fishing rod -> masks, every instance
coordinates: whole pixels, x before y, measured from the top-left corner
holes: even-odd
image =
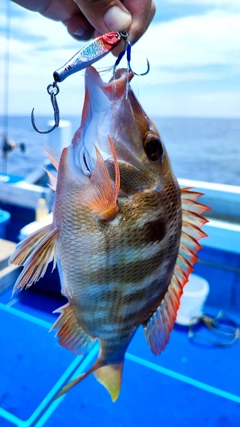
[[[10,141],[8,136],[9,124],[9,79],[10,57],[10,50],[11,28],[11,2],[7,0],[6,5],[6,13],[5,36],[5,45],[4,64],[3,87],[3,117],[2,121],[3,125],[3,131],[1,151],[2,151],[2,170],[4,174],[7,174],[7,160],[9,152],[10,152],[16,148],[20,148],[21,152],[25,152],[26,148],[24,142],[18,143],[14,141]]]

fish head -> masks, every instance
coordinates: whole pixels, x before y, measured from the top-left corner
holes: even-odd
[[[157,129],[145,112],[136,98],[129,84],[134,76],[132,72],[126,69],[119,69],[109,83],[104,83],[101,77],[94,67],[90,66],[86,69],[85,80],[85,96],[81,124],[73,139],[73,147],[75,151],[75,163],[80,169],[82,174],[90,177],[96,164],[96,147],[102,155],[111,177],[114,175],[114,170],[112,149],[109,143],[109,136],[113,143],[119,165],[121,177],[121,188],[125,193],[130,194],[153,185],[157,186],[160,191],[172,176],[172,172],[167,152]]]

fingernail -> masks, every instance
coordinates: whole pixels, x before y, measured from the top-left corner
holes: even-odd
[[[104,17],[104,22],[110,31],[121,31],[126,29],[130,26],[132,21],[132,17],[130,13],[126,12],[125,12],[118,7],[114,6],[107,11]]]
[[[81,27],[73,33],[75,36],[79,36],[79,37],[83,36],[84,32],[85,32],[83,28]]]

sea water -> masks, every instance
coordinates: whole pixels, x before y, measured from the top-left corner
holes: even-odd
[[[164,142],[171,160],[174,171],[178,178],[182,178],[234,185],[240,185],[240,119],[183,118],[166,117],[151,117],[158,129]],[[26,150],[23,154],[18,148],[8,155],[7,165],[5,161],[0,162],[0,173],[7,167],[8,174],[9,173],[21,176],[25,176],[38,167],[42,166],[46,156],[42,149],[48,142],[48,135],[41,135],[34,131],[31,125],[30,116],[17,116],[9,118],[8,135],[9,139],[19,143],[24,142],[26,146]],[[75,116],[73,117],[63,117],[64,120],[70,120],[72,125],[72,134],[79,127],[80,121],[80,117]],[[46,130],[48,117],[38,117],[38,127]],[[0,121],[0,138],[3,134],[2,121]],[[71,141],[67,141],[67,145],[71,143]]]

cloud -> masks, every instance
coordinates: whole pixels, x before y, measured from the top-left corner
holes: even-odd
[[[149,58],[151,71],[147,77],[154,85],[143,78],[135,78],[133,84],[136,93],[140,96],[143,103],[156,111],[154,104],[159,98],[164,99],[164,108],[159,108],[159,114],[165,111],[176,114],[184,111],[200,115],[205,111],[219,112],[219,114],[235,114],[239,105],[236,98],[240,92],[239,74],[240,70],[240,12],[232,9],[240,1],[226,0],[169,0],[163,4],[165,9],[173,4],[186,5],[191,3],[191,14],[162,22],[154,21],[146,33],[132,49],[132,68],[138,72],[145,71],[145,57]],[[65,27],[60,23],[49,20],[36,13],[21,8],[13,3],[12,8],[10,56],[10,112],[19,113],[28,113],[35,104],[37,114],[52,114],[51,105],[46,90],[47,85],[52,82],[52,72],[61,66],[86,44],[77,42],[68,35]],[[84,81],[82,73],[77,73],[64,81],[60,86],[59,102],[62,114],[80,114],[84,88]],[[0,31],[0,97],[2,96],[3,66],[5,41],[4,34]],[[109,54],[105,59],[96,64],[98,68],[113,65],[115,58]],[[205,8],[203,13],[193,14],[193,3],[209,5],[209,11]],[[5,18],[3,12],[0,16],[0,29],[5,27]],[[209,99],[216,101],[216,108],[208,107]],[[226,106],[220,109],[217,103],[224,102]],[[227,3],[230,8],[223,10]]]
[[[14,11],[11,21],[10,60],[9,68],[10,82],[10,110],[14,113],[31,111],[33,103],[40,103],[39,113],[51,113],[51,106],[45,89],[53,80],[52,74],[55,69],[60,67],[85,44],[76,41],[69,36],[66,29],[62,23],[49,20],[37,13],[28,11],[13,4],[12,7]],[[3,82],[5,48],[6,44],[5,35],[0,33],[0,46],[2,47],[0,51],[0,98],[3,92],[2,82]],[[2,14],[0,17],[0,26],[4,28],[5,24],[5,18]],[[70,87],[67,81],[66,88],[73,87],[70,80]],[[20,13],[15,12],[19,9]]]
[[[167,92],[148,87],[148,96],[147,98],[140,95],[140,101],[148,115],[153,116],[158,116],[195,117],[219,117],[240,118],[240,93],[224,92],[218,92],[212,93],[208,92],[196,93],[189,93],[185,91],[173,93],[174,91],[165,93]]]
[[[183,68],[188,67],[220,65],[226,64],[231,65],[236,65],[240,64],[240,14],[228,13],[218,10],[198,16],[190,16],[168,22],[154,24],[146,34],[134,48],[134,55],[143,56],[144,51],[150,59],[153,66],[162,67]]]
[[[226,9],[236,8],[240,9],[239,0],[168,0],[168,3],[186,5],[194,5],[209,6],[219,8],[228,8]]]

